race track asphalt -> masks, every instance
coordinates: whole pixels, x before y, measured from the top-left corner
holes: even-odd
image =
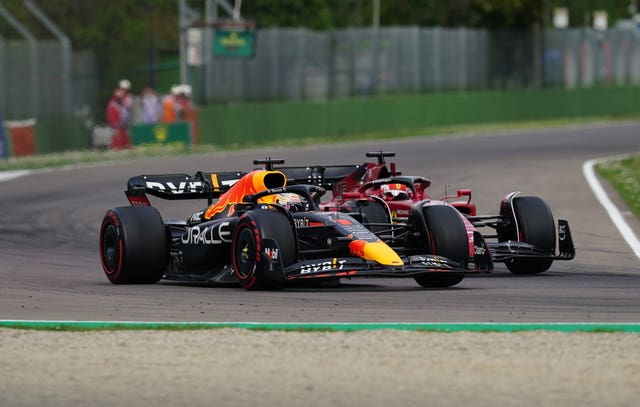
[[[156,321],[261,321],[284,322],[342,321],[383,322],[438,321],[555,322],[637,322],[640,318],[640,262],[620,235],[593,194],[582,173],[582,163],[592,158],[640,151],[640,123],[630,122],[525,131],[351,143],[293,148],[267,148],[188,157],[155,158],[36,173],[0,183],[0,319],[111,320]],[[291,288],[273,292],[248,292],[240,288],[185,285],[165,282],[153,285],[117,286],[109,284],[100,267],[98,252],[98,229],[104,212],[111,207],[128,205],[123,191],[130,176],[147,173],[194,173],[199,170],[219,171],[248,170],[255,158],[285,158],[288,165],[323,164],[353,164],[365,162],[364,152],[381,150],[397,152],[396,162],[404,175],[423,175],[432,177],[431,196],[436,198],[458,188],[471,188],[480,214],[496,213],[501,197],[514,190],[544,198],[552,208],[555,217],[569,220],[577,250],[575,261],[554,263],[550,271],[534,276],[515,276],[499,264],[493,274],[468,278],[456,287],[438,290],[423,290],[411,279],[384,279],[354,280],[333,288]],[[164,202],[153,200],[165,218],[184,218],[203,206],[200,202]]]

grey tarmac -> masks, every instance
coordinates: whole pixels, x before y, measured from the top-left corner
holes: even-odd
[[[540,130],[353,143],[295,148],[271,148],[188,157],[157,158],[34,174],[0,183],[0,319],[179,321],[353,322],[640,322],[640,263],[611,223],[581,174],[582,162],[592,158],[640,151],[640,122]],[[545,198],[556,216],[570,221],[577,249],[575,261],[555,263],[550,271],[536,276],[514,276],[500,265],[493,274],[468,278],[452,289],[423,290],[412,280],[354,280],[334,288],[291,288],[273,292],[249,292],[236,288],[164,283],[148,286],[115,286],[108,283],[101,270],[97,251],[99,222],[107,208],[128,204],[122,191],[129,176],[146,173],[246,170],[255,158],[285,158],[288,165],[363,163],[365,151],[394,150],[403,174],[427,175],[432,179],[431,195],[436,198],[458,188],[472,188],[480,213],[496,213],[500,199],[513,190]],[[385,405],[564,406],[628,406],[637,404],[637,389],[640,384],[640,334],[595,334],[542,332],[510,333],[432,333],[385,331],[345,333],[299,332],[261,332],[233,329],[206,331],[168,331],[49,332],[0,329],[0,406],[214,405],[219,406],[261,405],[268,406],[309,405],[381,406]],[[166,217],[185,218],[203,205],[154,201]]]

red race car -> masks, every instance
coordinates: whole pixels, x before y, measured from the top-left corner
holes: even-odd
[[[397,171],[395,163],[386,164],[385,157],[395,157],[395,152],[367,152],[366,157],[377,158],[377,162],[367,162],[361,165],[317,165],[302,167],[284,167],[278,169],[286,175],[288,184],[312,184],[333,190],[332,198],[321,203],[320,208],[326,211],[345,212],[355,217],[384,240],[392,244],[400,234],[407,234],[406,239],[427,240],[431,253],[464,263],[472,262],[476,251],[489,250],[493,262],[503,262],[511,272],[518,274],[534,274],[543,272],[549,269],[554,260],[571,260],[576,256],[568,222],[564,220],[558,220],[557,228],[550,208],[541,198],[533,196],[521,196],[520,192],[512,192],[502,199],[499,213],[494,215],[478,215],[476,205],[471,202],[471,189],[457,189],[455,196],[444,196],[437,200],[428,196],[427,189],[431,183],[428,178],[420,176],[405,176]],[[482,235],[483,244],[478,245],[478,235]],[[414,227],[425,222],[422,228]],[[478,233],[481,229],[490,233]],[[558,245],[558,254],[556,254],[556,240]]]

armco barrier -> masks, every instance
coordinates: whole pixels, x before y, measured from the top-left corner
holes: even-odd
[[[34,155],[36,154],[36,147],[34,130],[36,125],[36,119],[26,119],[28,120],[14,121],[6,121],[5,124],[8,130],[10,141],[11,139],[12,151],[12,155],[18,157]]]
[[[4,123],[3,122],[1,114],[0,115],[0,159],[7,158],[8,156],[8,140],[5,135]]]
[[[620,114],[640,111],[640,87],[608,87],[606,88],[530,90],[455,92],[348,99],[323,102],[296,102],[258,103],[231,105],[213,105],[200,108],[200,140],[202,144],[229,145],[237,143],[249,143],[254,140],[267,141],[341,135],[379,131],[390,131],[465,124],[493,123],[561,118],[571,118]]]

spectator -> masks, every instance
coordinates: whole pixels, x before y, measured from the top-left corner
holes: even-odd
[[[191,99],[192,91],[191,85],[187,84],[183,84],[179,86],[177,99],[180,109],[181,119],[190,123],[191,142],[195,145],[199,144],[198,116],[198,112]]]
[[[131,83],[128,79],[123,79],[119,81],[117,90],[120,90],[122,93],[122,104],[125,108],[123,120],[125,122],[128,124],[131,122],[132,111],[133,107],[133,98],[131,92]]]
[[[127,132],[127,109],[124,105],[124,97],[127,95],[120,89],[116,89],[107,106],[106,115],[108,125],[115,133],[110,146],[113,149],[121,149],[130,148],[131,144]]]
[[[149,87],[145,87],[143,90],[141,100],[143,114],[145,123],[154,123],[158,122],[162,111],[162,107],[160,99],[157,94],[153,89]]]
[[[176,100],[179,105],[179,110],[182,115],[181,119],[184,119],[184,114],[193,108],[191,100],[192,89],[190,84],[182,84],[177,86],[177,93]]]
[[[162,122],[168,124],[173,123],[177,121],[180,117],[180,106],[178,102],[178,95],[180,91],[180,85],[173,85],[171,88],[171,92],[169,95],[165,96],[162,102]]]

